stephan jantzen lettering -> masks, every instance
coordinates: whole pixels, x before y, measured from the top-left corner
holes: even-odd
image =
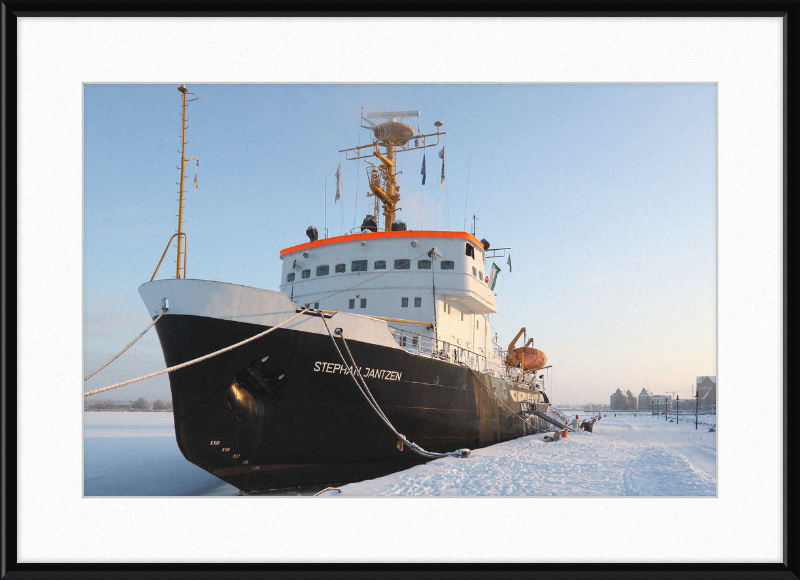
[[[368,367],[357,367],[363,378],[373,378],[392,381],[400,381],[402,373],[397,371],[382,369],[375,369]],[[323,362],[319,361],[314,363],[314,372],[321,372],[333,374],[347,374],[355,371],[352,366],[347,366],[337,363]]]

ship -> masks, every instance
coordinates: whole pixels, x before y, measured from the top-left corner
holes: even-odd
[[[493,338],[488,317],[499,310],[485,265],[492,254],[488,240],[478,240],[474,232],[411,230],[396,216],[400,199],[397,165],[401,152],[440,146],[444,134],[441,121],[427,134],[412,123],[418,111],[361,112],[362,125],[372,133],[372,143],[339,151],[349,160],[367,159],[368,182],[376,211],[346,235],[320,238],[314,225],[306,229],[307,240],[281,249],[282,273],[276,290],[186,277],[187,241],[183,221],[185,167],[195,157],[186,158],[186,105],[198,97],[182,84],[182,139],[178,232],[172,236],[150,281],[138,290],[155,326],[167,367],[190,363],[169,373],[177,445],[186,459],[246,493],[300,487],[338,485],[386,475],[444,456],[468,457],[471,450],[551,429],[550,403],[542,384],[543,352],[526,347],[502,349]],[[155,279],[164,256],[177,237],[177,255],[175,277]]]

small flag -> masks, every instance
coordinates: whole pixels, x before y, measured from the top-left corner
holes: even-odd
[[[489,285],[491,290],[494,290],[497,281],[497,277],[501,269],[494,262],[492,265],[492,269],[489,276]]]
[[[440,151],[438,155],[442,160],[442,167],[440,181],[440,187],[443,187],[443,185],[445,178],[445,147],[444,145],[441,151]]]
[[[510,253],[507,262],[508,266],[509,264],[509,272],[513,271],[512,270],[512,266],[511,259]]]
[[[340,171],[341,167],[341,163],[340,163],[335,174],[335,176],[337,179],[337,188],[336,192],[335,203],[340,199],[341,199],[341,173]]]
[[[196,169],[196,173],[194,179],[194,186],[196,190],[198,187],[198,172]]]
[[[421,170],[422,180],[422,185],[424,185],[426,180],[426,166],[425,155],[423,155],[423,161]]]

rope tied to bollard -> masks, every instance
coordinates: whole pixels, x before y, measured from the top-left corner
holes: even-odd
[[[344,337],[344,331],[337,327],[336,332],[341,339],[352,361],[352,368],[346,361],[323,315],[321,317],[326,329],[342,362],[362,395],[381,420],[401,442],[408,446],[411,451],[423,457],[431,459],[447,457],[458,457],[462,458],[469,457],[470,449],[460,449],[453,452],[439,453],[428,451],[409,440],[396,429],[385,415],[372,394],[363,378]]]

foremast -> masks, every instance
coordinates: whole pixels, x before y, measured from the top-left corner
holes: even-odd
[[[361,115],[361,119],[368,124],[361,127],[371,130],[374,136],[373,143],[343,150],[347,160],[367,159],[373,157],[379,160],[378,164],[367,161],[370,166],[367,170],[371,196],[375,196],[382,203],[385,231],[391,231],[397,210],[402,209],[396,206],[401,198],[396,176],[402,172],[396,171],[397,153],[437,146],[441,136],[446,133],[440,132],[441,122],[436,121],[436,133],[422,134],[417,128],[399,121],[407,117],[419,117],[419,111],[396,111],[392,112],[374,112]],[[387,119],[382,123],[375,123],[370,119]],[[372,149],[371,153],[363,155],[360,153],[365,149]],[[427,143],[428,138],[436,138],[435,143]],[[414,146],[409,145],[413,138]]]
[[[181,126],[181,162],[178,168],[180,170],[179,193],[179,203],[178,226],[177,232],[171,237],[151,278],[153,280],[173,240],[177,237],[176,279],[185,278],[188,246],[187,234],[183,230],[183,217],[185,186],[185,169],[186,163],[192,159],[196,161],[199,167],[199,160],[195,157],[185,158],[186,146],[186,131],[187,127],[186,120],[187,103],[199,99],[197,94],[189,92],[184,83],[178,89],[182,94],[181,115],[182,119]],[[193,95],[195,99],[187,99],[187,95]],[[183,253],[183,267],[181,267],[181,256]]]

